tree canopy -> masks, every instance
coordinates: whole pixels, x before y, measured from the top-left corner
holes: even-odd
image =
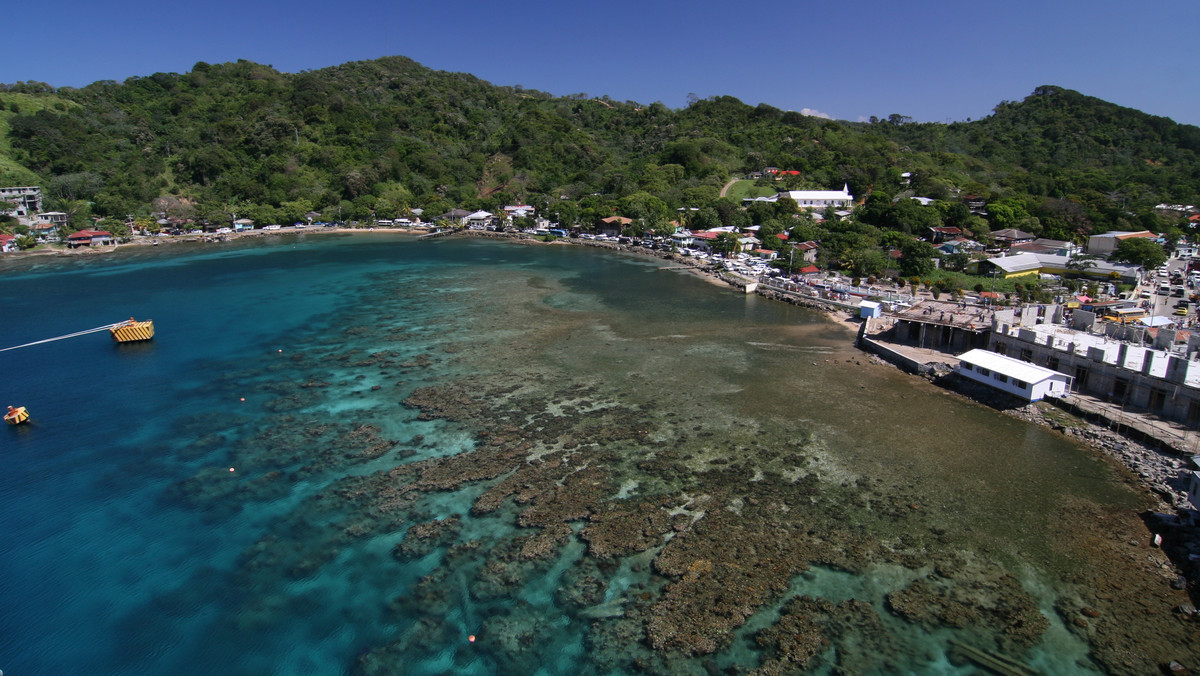
[[[1114,261],[1138,265],[1151,270],[1160,266],[1167,261],[1167,256],[1162,246],[1152,240],[1139,237],[1134,237],[1121,240],[1109,258]]]

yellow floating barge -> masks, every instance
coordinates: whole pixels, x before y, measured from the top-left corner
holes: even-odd
[[[129,320],[113,326],[109,329],[114,342],[120,343],[146,341],[153,338],[155,332],[153,320],[138,321],[131,317]]]
[[[28,412],[25,407],[17,407],[7,406],[7,412],[4,416],[4,421],[10,425],[16,425],[24,423],[28,421],[30,417]]]

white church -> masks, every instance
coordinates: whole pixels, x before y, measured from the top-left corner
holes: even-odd
[[[782,198],[790,198],[796,203],[798,208],[807,210],[820,211],[830,207],[840,210],[847,210],[852,208],[854,198],[848,191],[848,184],[845,184],[841,191],[831,191],[797,190],[781,192],[772,197],[746,198],[743,202],[775,202]]]
[[[821,210],[831,206],[837,209],[851,209],[854,197],[848,193],[848,184],[845,184],[841,191],[822,191],[798,190],[782,192],[777,195],[777,199],[786,197],[792,199],[800,209]]]

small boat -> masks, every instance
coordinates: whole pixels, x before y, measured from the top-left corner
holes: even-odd
[[[131,317],[128,321],[122,322],[112,326],[110,330],[113,341],[119,343],[146,341],[152,339],[154,335],[154,325],[152,320],[138,321]]]
[[[4,416],[4,421],[10,425],[16,425],[24,423],[28,421],[30,416],[25,407],[19,407],[7,406],[7,412]]]

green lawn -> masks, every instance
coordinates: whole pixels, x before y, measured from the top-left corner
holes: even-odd
[[[745,198],[750,198],[775,195],[778,191],[772,187],[764,187],[756,186],[754,180],[739,180],[728,190],[726,197],[738,203]]]

